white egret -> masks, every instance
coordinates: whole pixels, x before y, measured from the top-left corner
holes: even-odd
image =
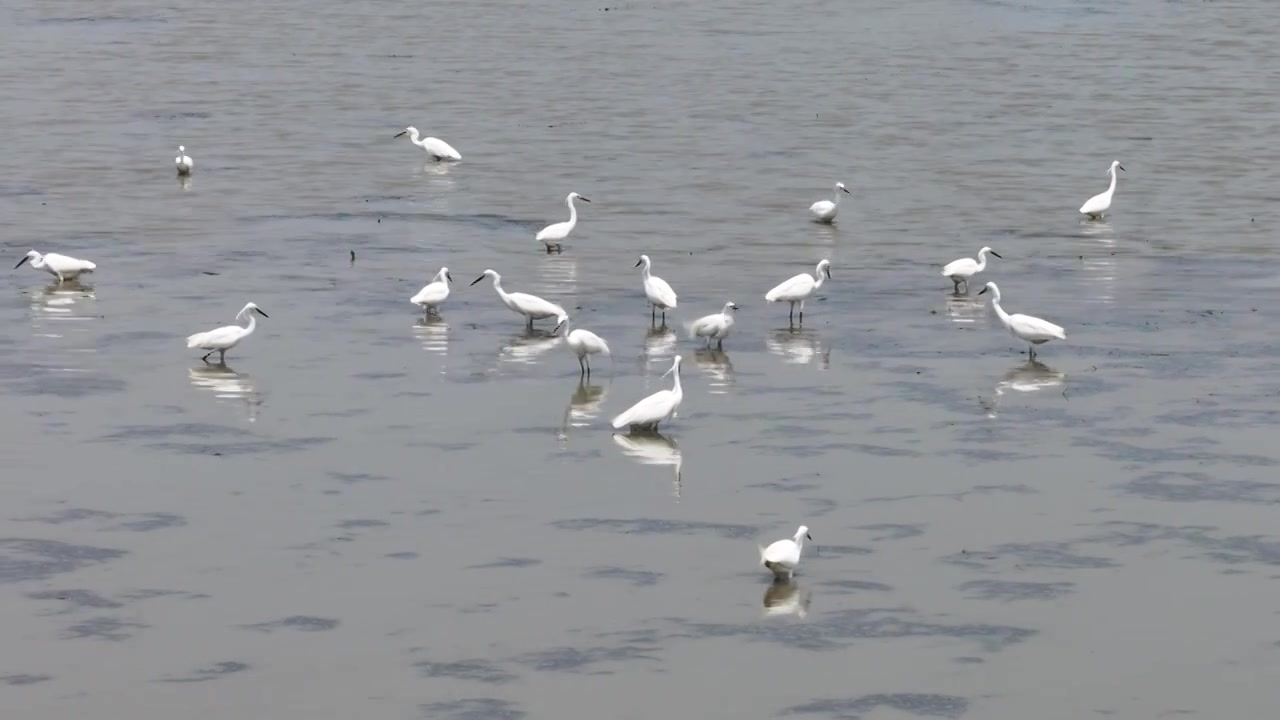
[[[579,360],[581,373],[589,378],[591,373],[590,362],[590,356],[595,354],[602,353],[612,358],[610,349],[606,341],[591,331],[577,328],[569,332],[566,339],[567,346],[573,351]]]
[[[55,253],[42,254],[33,249],[28,252],[13,268],[17,269],[29,261],[32,268],[43,270],[57,277],[60,283],[78,278],[81,274],[93,272],[97,268],[95,263]]]
[[[1029,359],[1035,359],[1035,347],[1054,339],[1066,340],[1067,335],[1062,327],[1037,317],[1020,314],[1009,315],[1001,306],[1001,293],[995,282],[988,282],[978,295],[985,294],[988,290],[992,292],[992,304],[1001,322],[1008,331],[1016,337],[1029,343]]]
[[[431,283],[425,286],[410,299],[411,303],[418,305],[424,309],[424,317],[434,314],[438,314],[438,308],[448,297],[450,293],[450,284],[452,278],[447,267],[442,267],[434,277]]]
[[[1110,208],[1113,196],[1116,189],[1117,177],[1116,169],[1125,170],[1116,159],[1107,170],[1110,176],[1110,185],[1106,191],[1092,197],[1081,206],[1079,212],[1094,220],[1101,219],[1106,211]]]
[[[796,568],[800,561],[805,539],[812,540],[808,527],[801,525],[793,537],[776,541],[767,547],[758,546],[760,554],[760,564],[772,571],[777,579],[790,580]]]
[[[944,266],[941,274],[953,281],[955,293],[959,293],[959,286],[962,281],[968,291],[968,281],[972,276],[985,270],[987,262],[986,255],[988,253],[995,257],[1002,259],[1002,256],[989,247],[985,246],[978,252],[978,257],[976,261],[972,258],[960,258]]]
[[[658,309],[662,310],[663,323],[665,327],[665,310],[677,308],[677,295],[666,281],[651,274],[651,261],[648,255],[641,255],[635,267],[643,266],[642,274],[644,291],[651,308],[651,322],[656,323],[656,314]]]
[[[178,154],[175,158],[175,164],[178,175],[183,176],[189,175],[192,173],[194,166],[193,160],[185,154],[185,147],[180,145],[178,149]]]
[[[571,192],[566,198],[566,202],[570,215],[567,221],[553,224],[546,227],[536,234],[535,240],[545,243],[547,253],[551,254],[553,246],[558,253],[562,250],[561,241],[568,237],[577,224],[577,213],[574,200],[578,199],[590,203],[589,199],[576,192]]]
[[[410,126],[393,137],[398,137],[408,134],[411,142],[421,148],[434,160],[461,160],[461,155],[453,147],[443,140],[433,137],[420,138],[418,129]]]
[[[612,427],[617,430],[628,426],[632,431],[639,430],[657,431],[659,423],[674,417],[683,399],[683,393],[680,376],[681,355],[675,355],[671,368],[661,377],[674,373],[674,384],[671,390],[660,390],[643,399],[613,419]]]
[[[486,269],[483,274],[470,284],[474,286],[487,277],[492,277],[493,285],[503,304],[513,311],[527,317],[527,328],[532,329],[534,320],[555,317],[557,321],[557,329],[567,321],[569,315],[561,306],[538,297],[523,293],[507,293],[502,287],[500,274],[491,269]]]
[[[814,215],[817,222],[824,223],[830,223],[834,221],[838,211],[838,207],[841,197],[841,193],[851,194],[842,182],[836,183],[833,195],[833,200],[823,200],[815,202],[810,206],[810,211]]]
[[[252,313],[256,313],[266,317],[270,317],[254,303],[249,301],[235,317],[237,323],[244,317],[248,315],[248,324],[246,328],[236,325],[223,326],[210,331],[190,335],[187,339],[187,347],[203,349],[208,351],[201,359],[206,362],[208,357],[214,352],[220,352],[219,364],[225,364],[225,353],[253,333],[256,328],[256,318]]]
[[[707,340],[707,346],[710,347],[712,340],[717,340],[717,346],[722,348],[724,339],[728,337],[735,323],[733,312],[739,308],[734,302],[730,301],[725,304],[721,312],[700,318],[690,325],[690,338],[705,337]]]
[[[791,306],[789,321],[793,321],[796,303],[800,305],[799,323],[803,324],[804,303],[809,298],[831,277],[829,259],[823,259],[817,264],[814,276],[803,273],[792,277],[772,289],[764,297],[769,302],[789,302]]]

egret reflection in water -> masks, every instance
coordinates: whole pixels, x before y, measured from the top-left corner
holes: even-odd
[[[986,317],[986,303],[980,298],[964,294],[950,294],[947,299],[946,311],[949,319],[953,322],[959,324],[975,324],[982,320]]]
[[[242,401],[245,405],[249,422],[255,422],[257,415],[257,408],[263,403],[254,384],[248,375],[234,371],[229,366],[218,364],[203,364],[189,369],[189,378],[193,386],[201,390],[210,392],[220,400]]]
[[[988,417],[995,417],[1002,395],[1011,391],[1026,393],[1036,392],[1064,386],[1066,374],[1053,369],[1038,361],[1030,361],[1010,369],[995,386],[990,400],[983,400],[982,403],[988,412]]]
[[[766,348],[772,353],[783,358],[787,364],[810,364],[818,360],[822,369],[828,369],[830,362],[830,348],[824,348],[823,342],[815,331],[796,328],[775,331],[766,337]]]
[[[673,470],[674,496],[680,499],[682,488],[682,453],[674,440],[657,432],[647,431],[634,431],[628,434],[616,433],[611,437],[624,455],[643,465],[671,466]]]
[[[570,428],[580,428],[590,426],[594,420],[600,416],[602,404],[607,394],[606,386],[589,384],[585,377],[581,377],[576,387],[565,410],[563,423],[560,435],[561,440],[567,439]]]
[[[564,341],[563,336],[543,329],[528,329],[509,339],[501,348],[499,352],[499,361],[504,362],[523,364],[536,364],[541,356]]]
[[[644,340],[644,356],[648,364],[666,362],[673,354],[678,342],[678,337],[675,331],[664,325],[659,327],[652,327],[647,330]]]
[[[422,344],[423,349],[430,353],[442,356],[447,355],[449,339],[449,325],[444,319],[437,315],[433,315],[426,318],[418,318],[413,327],[413,332]]]
[[[812,593],[802,589],[799,584],[794,581],[775,579],[765,592],[762,603],[763,607],[763,617],[781,617],[794,615],[802,619],[806,617],[811,603]]]
[[[709,348],[698,348],[694,354],[694,362],[698,369],[710,376],[709,389],[710,394],[726,394],[735,382],[734,370],[728,354],[723,351]]]

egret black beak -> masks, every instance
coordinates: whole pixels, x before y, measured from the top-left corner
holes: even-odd
[[[994,251],[989,251],[991,255],[992,255],[998,258],[1003,259],[1001,255]]]
[[[638,260],[634,267],[639,267],[643,264],[643,260]],[[24,260],[25,262],[25,257]]]
[[[584,202],[590,203],[592,201],[586,197],[580,196],[579,195],[578,199],[583,201]]]
[[[824,270],[828,279],[833,279],[831,274],[830,267],[825,267]]]
[[[811,541],[813,541],[811,534],[807,533],[806,534],[806,538]]]
[[[259,308],[255,308],[256,312],[264,317],[269,317],[269,315]]]
[[[399,138],[397,137],[403,136],[407,134],[407,131],[401,131],[401,132],[394,136],[394,138]]]
[[[735,310],[740,309],[738,308],[740,307],[735,304],[730,304],[729,308]]]
[[[30,259],[29,256],[25,256],[14,266],[14,270],[20,267],[24,264]]]
[[[847,194],[851,194],[849,190],[847,188],[843,187],[840,189],[845,192]]]
[[[453,282],[453,279],[450,273],[446,272],[446,278],[451,282]]]
[[[483,274],[469,285],[473,286],[483,280],[485,277]]]
[[[976,294],[981,295],[986,293],[988,289],[985,285],[982,290],[981,290]]]
[[[1125,171],[1125,168],[1121,165],[1117,165],[1117,166],[1121,171]]]

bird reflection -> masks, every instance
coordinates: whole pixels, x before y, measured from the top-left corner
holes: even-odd
[[[555,302],[565,303],[564,299],[573,296],[576,292],[578,276],[578,265],[577,260],[573,255],[567,256],[558,253],[551,255],[544,255],[539,258],[537,269],[538,279],[538,295],[550,298]]]
[[[567,439],[569,429],[589,426],[594,419],[600,415],[601,405],[606,395],[606,388],[602,386],[589,384],[586,378],[581,378],[578,383],[568,405],[565,410],[563,426],[560,435],[561,440]]]
[[[413,326],[413,332],[421,342],[424,350],[430,353],[445,356],[448,351],[448,335],[449,325],[444,319],[437,315],[418,319]]]
[[[39,328],[44,320],[70,321],[91,321],[98,318],[92,303],[96,298],[93,287],[81,285],[78,280],[68,280],[62,284],[54,283],[33,292],[29,295],[31,308],[34,312],[32,316],[33,325]],[[48,337],[61,337],[61,333],[49,332]],[[59,327],[65,330],[71,326],[61,324]]]
[[[1066,374],[1055,370],[1038,361],[1032,361],[1015,367],[1005,373],[1002,380],[996,384],[992,398],[982,403],[987,410],[989,417],[995,417],[1000,399],[1003,394],[1010,391],[1025,392],[1035,392],[1064,385]]]
[[[780,617],[790,615],[795,615],[802,619],[807,616],[812,594],[804,590],[794,581],[776,579],[765,592],[763,600],[763,617]]]
[[[986,306],[982,299],[967,295],[952,294],[948,296],[946,311],[949,318],[952,322],[959,324],[974,324],[986,317]]]
[[[184,191],[190,191],[192,187],[192,177],[189,175],[177,175],[177,182],[180,189]]]
[[[226,365],[203,364],[189,369],[189,378],[194,387],[212,392],[220,400],[239,400],[244,402],[247,412],[249,422],[255,422],[257,415],[257,408],[263,403],[249,375],[236,372]]]
[[[783,358],[787,364],[810,364],[819,359],[822,370],[828,369],[830,361],[830,348],[824,349],[820,337],[813,331],[798,328],[779,330],[766,337],[766,347],[770,352]]]
[[[709,375],[711,379],[709,393],[714,394],[726,394],[735,382],[734,370],[728,354],[720,350],[708,348],[702,348],[695,351],[694,360],[698,368]]]
[[[555,347],[563,341],[563,337],[543,329],[526,329],[523,333],[513,336],[499,351],[499,361],[523,364],[536,364],[540,356]]]
[[[678,340],[675,331],[664,325],[659,327],[652,327],[647,330],[644,342],[644,355],[648,363],[655,363],[664,362],[670,358],[677,344]]]
[[[615,433],[612,438],[624,455],[644,465],[669,465],[673,467],[675,497],[680,499],[682,487],[682,454],[677,444],[673,439],[653,431],[634,431],[628,434]]]

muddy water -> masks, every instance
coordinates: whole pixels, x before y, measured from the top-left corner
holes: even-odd
[[[33,247],[92,258],[100,268],[81,285],[59,288],[30,267],[10,272],[0,297],[4,509],[0,516],[0,690],[24,718],[313,717],[413,718],[740,717],[1262,717],[1273,710],[1280,637],[1274,623],[1277,392],[1275,226],[1280,18],[1268,3],[1086,3],[1040,0],[1028,3],[626,3],[615,6],[292,2],[259,5],[23,2],[0,11],[0,101],[7,110],[0,207],[10,259]],[[955,298],[937,268],[986,244],[1002,254],[989,268],[1009,308],[1065,325],[1070,340],[1046,345],[1034,365],[973,293]],[[614,346],[586,384],[560,338],[528,331],[476,277],[487,267],[502,272],[508,289],[551,297]],[[657,388],[674,352],[685,357],[686,404],[661,436],[613,436],[607,419]],[[182,347],[185,335],[226,323],[250,299],[271,314],[220,369]],[[834,274],[796,332],[763,292],[826,256]],[[774,587],[757,565],[756,544],[788,535],[803,521],[816,539],[792,585]],[[643,251],[681,296],[667,330],[651,330],[634,262]],[[697,349],[680,325],[733,299],[743,307],[723,353]],[[592,199],[562,255],[546,256],[532,239],[574,189]],[[406,300],[444,264],[458,281],[440,319],[424,322]],[[408,123],[451,141],[465,160],[431,167],[395,133]],[[1082,224],[1074,209],[1104,186],[1111,159],[1125,163],[1111,216]],[[835,227],[809,224],[805,210],[839,179],[851,188]],[[181,142],[198,165],[189,183],[176,182],[168,163]]]

